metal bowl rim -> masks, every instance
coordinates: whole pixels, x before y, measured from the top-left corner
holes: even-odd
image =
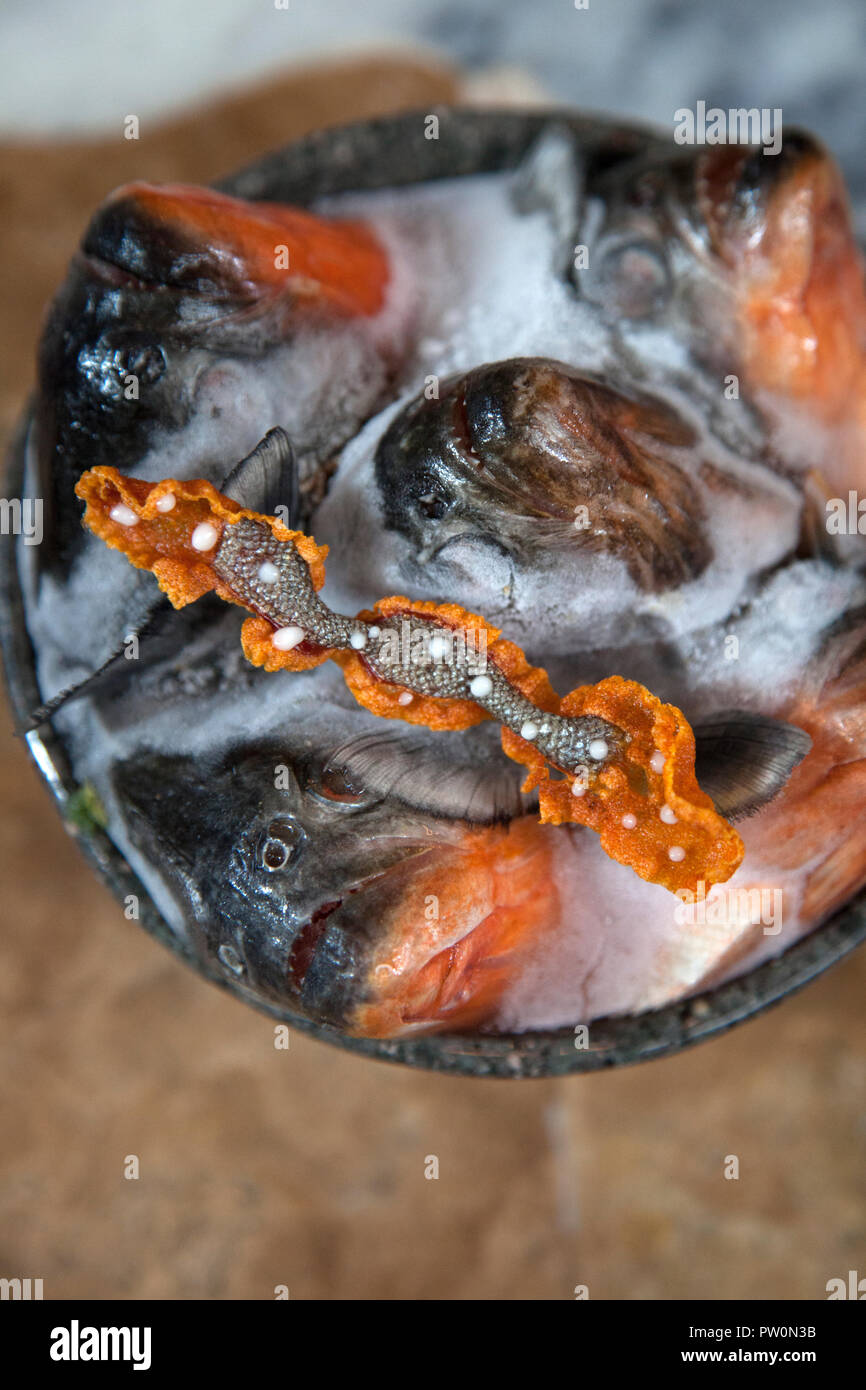
[[[521,1033],[436,1033],[389,1040],[355,1038],[254,997],[242,983],[206,969],[176,940],[146,890],[108,835],[96,826],[86,831],[70,823],[68,799],[76,784],[61,738],[50,728],[27,736],[27,743],[68,827],[99,876],[119,900],[134,892],[140,897],[141,925],[207,978],[273,1017],[319,1039],[364,1056],[457,1075],[540,1079],[660,1058],[717,1035],[782,1001],[849,953],[866,938],[866,887],[828,919],[774,958],[710,990],[640,1014],[608,1016],[590,1021],[587,1046],[576,1045],[575,1026]],[[602,143],[633,140],[662,143],[659,134],[614,120],[555,109],[535,111],[434,107],[431,112],[408,112],[313,132],[215,185],[236,195],[263,198],[270,171],[291,185],[294,165],[295,189],[292,200],[302,205],[328,193],[395,186],[452,176],[442,138],[461,144],[464,173],[467,142],[476,173],[511,167],[550,121],[584,133],[591,127]],[[33,650],[27,633],[13,535],[0,535],[0,636],[7,687],[19,729],[40,701]],[[435,113],[441,122],[433,169],[425,169],[418,125]],[[21,486],[25,427],[23,423],[11,452],[7,477],[13,497]],[[383,176],[396,143],[403,167]],[[368,176],[359,186],[358,169],[368,169]],[[369,161],[378,148],[379,159],[372,168]],[[321,162],[333,153],[332,165]]]

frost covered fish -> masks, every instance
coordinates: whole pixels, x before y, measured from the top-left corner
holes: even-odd
[[[656,629],[675,637],[732,613],[757,575],[786,559],[816,527],[826,544],[825,497],[860,484],[864,443],[862,408],[866,306],[861,259],[852,235],[840,174],[811,138],[793,133],[778,160],[744,149],[650,151],[587,179],[578,153],[554,130],[517,178],[518,205],[539,209],[516,225],[511,252],[483,242],[485,291],[502,297],[499,330],[483,325],[484,357],[470,355],[466,325],[434,323],[420,388],[348,445],[335,483],[313,522],[316,533],[341,559],[347,603],[367,591],[411,583],[422,593],[482,604],[534,653],[616,644]],[[500,229],[507,218],[507,191],[488,193],[487,217]],[[477,268],[444,276],[446,306]]]
[[[171,615],[180,656],[143,637],[141,667],[117,666],[54,717],[107,806],[116,838],[203,961],[244,979],[251,994],[373,1037],[442,1026],[542,1027],[662,1003],[782,945],[820,919],[866,876],[854,826],[863,797],[858,539],[834,545],[822,524],[825,497],[858,480],[863,318],[862,271],[833,162],[807,137],[789,137],[778,161],[742,150],[683,151],[654,138],[554,120],[513,172],[324,200],[306,233],[338,248],[311,297],[306,273],[274,280],[270,240],[290,239],[291,212],[142,188],[113,200],[97,218],[101,282],[82,291],[80,264],[50,323],[31,463],[55,479],[57,521],[39,573],[29,575],[30,611],[46,699],[96,669],[153,603],[148,582],[78,532],[69,489],[88,468],[114,469],[134,491],[111,504],[134,511],[157,480],[205,479],[252,512],[272,511],[231,468],[266,430],[281,423],[292,438],[301,488],[290,522],[330,547],[324,596],[330,611],[353,613],[391,592],[484,613],[565,691],[620,675],[679,707],[696,729],[698,781],[724,816],[765,808],[738,825],[747,853],[733,880],[689,882],[692,904],[603,855],[593,834],[573,823],[542,826],[482,729],[436,733],[390,725],[352,707],[324,666],[300,675],[243,670],[234,622],[202,600],[196,679],[184,666],[187,614]],[[126,431],[111,336],[134,325],[150,324],[151,342],[183,340],[162,401],[156,388]],[[364,769],[339,767],[349,801],[317,794],[315,776],[348,741]],[[783,931],[766,937],[749,892],[781,893]],[[220,378],[231,367],[214,416],[206,383]],[[106,314],[108,366],[92,366]],[[127,259],[145,231],[147,274]],[[288,781],[273,781],[281,741]],[[276,201],[264,174],[255,195]],[[166,678],[174,697],[155,709]],[[256,289],[243,305],[236,284]]]
[[[177,471],[190,463],[224,473],[274,424],[289,427],[302,471],[324,462],[353,432],[385,390],[388,356],[399,351],[399,324],[382,314],[390,271],[384,249],[365,225],[319,219],[298,209],[252,204],[194,186],[132,184],[119,189],[94,216],[47,323],[40,350],[35,449],[53,504],[54,525],[46,558],[60,564],[81,536],[67,504],[85,453],[95,462],[131,463],[144,475],[170,458]],[[326,360],[321,357],[321,338],[327,338]]]
[[[520,807],[517,781],[484,777],[490,744],[473,742],[454,766],[420,740],[398,741],[365,728],[347,737],[352,715],[337,705],[326,706],[327,722],[305,703],[253,747],[194,756],[141,747],[113,768],[112,784],[134,852],[158,868],[165,887],[183,906],[182,932],[204,968],[236,976],[254,997],[297,1010],[348,1032],[378,1036],[439,1026],[468,1026],[487,1018],[527,950],[545,931],[556,903],[550,870],[552,848],[545,833],[529,818],[518,820],[512,833],[499,817]]]
[[[44,679],[51,685],[57,667],[79,660],[82,672],[105,654],[102,631],[74,632],[82,594],[102,588],[106,629],[115,634],[149,615],[150,598],[132,573],[106,586],[99,559],[82,546],[82,532],[68,499],[83,468],[104,460],[146,477],[163,477],[168,459],[175,477],[206,476],[219,483],[272,425],[288,428],[293,444],[293,474],[280,501],[292,512],[308,506],[340,447],[377,405],[388,399],[388,385],[411,332],[411,296],[396,295],[400,280],[376,235],[363,224],[315,217],[304,210],[247,202],[198,186],[130,184],[116,191],[95,214],[49,314],[39,349],[37,390],[26,442],[26,490],[44,505],[44,540],[33,557],[34,581],[51,601],[55,635],[41,649]],[[58,627],[71,637],[66,647],[57,645]]]

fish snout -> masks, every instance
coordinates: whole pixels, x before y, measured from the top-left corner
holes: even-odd
[[[461,840],[464,828],[401,807],[346,777],[336,778],[329,763],[315,774],[310,768],[252,760],[249,779],[243,772],[235,784],[259,788],[256,813],[243,829],[231,837],[222,866],[215,864],[206,909],[201,918],[203,949],[219,971],[239,976],[244,989],[275,1004],[299,1007],[298,959],[304,960],[329,917],[345,903],[360,903],[373,925],[382,897],[392,893],[391,884],[411,877],[418,864]],[[262,790],[261,776],[275,768],[285,784],[281,792]],[[364,933],[343,951],[351,955],[358,954]]]
[[[151,286],[216,301],[254,302],[288,290],[300,299],[325,304],[343,313],[363,315],[376,313],[383,302],[388,273],[385,255],[372,233],[364,225],[319,218],[299,209],[277,204],[253,203],[198,186],[138,182],[122,186],[99,208],[85,235],[82,248],[85,255],[114,274]]]
[[[776,156],[759,147],[719,146],[702,154],[695,164],[694,198],[704,237],[729,274],[743,368],[752,389],[801,402],[827,422],[836,422],[857,412],[855,402],[862,399],[866,353],[866,297],[863,260],[854,233],[843,175],[819,141],[801,131],[790,131]]]

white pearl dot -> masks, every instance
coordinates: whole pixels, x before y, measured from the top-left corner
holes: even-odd
[[[111,519],[117,523],[129,527],[136,525],[139,519],[132,509],[123,503],[119,503],[112,508],[109,514]]]
[[[539,731],[537,725],[531,721],[527,721],[522,724],[520,731],[520,736],[524,739],[528,741],[534,740],[537,736]]]
[[[429,646],[429,652],[432,659],[437,660],[445,658],[449,653],[451,649],[451,645],[448,639],[440,635],[435,635],[430,639]]]
[[[217,542],[219,534],[216,528],[210,522],[202,522],[196,526],[191,535],[191,546],[198,551],[204,552],[213,548]]]
[[[273,634],[271,640],[273,646],[280,650],[286,651],[294,648],[304,641],[306,634],[300,626],[290,625],[276,630]]]
[[[264,583],[271,584],[276,583],[279,578],[279,570],[273,562],[265,560],[260,566],[258,570],[258,577]]]
[[[599,738],[591,741],[588,747],[588,754],[593,760],[598,761],[604,760],[609,755],[609,746],[606,740]]]
[[[374,625],[368,629],[369,635],[372,638],[378,638],[380,635],[380,628]]]
[[[492,693],[493,687],[492,679],[488,675],[482,674],[473,678],[470,683],[469,688],[471,695],[476,698],[486,698]]]
[[[650,758],[650,769],[659,775],[664,771],[665,763],[665,755],[657,749]]]
[[[367,635],[362,631],[355,630],[351,635],[349,641],[351,647],[355,650],[363,650],[367,644]]]
[[[573,796],[578,797],[584,796],[587,790],[587,784],[585,780],[577,780],[572,783],[571,790]]]
[[[174,509],[176,503],[176,499],[173,493],[168,492],[159,497],[156,502],[156,509],[162,513],[167,513]]]
[[[683,861],[685,858],[685,850],[679,846],[672,846],[668,852],[668,856],[671,861],[677,863]]]
[[[637,819],[635,815],[631,813],[624,814],[621,822],[623,827],[629,830],[635,829],[637,824]]]
[[[671,825],[677,823],[677,817],[671,808],[667,805],[663,805],[659,813],[660,819],[665,823]]]
[[[398,697],[398,702],[400,705],[407,706],[412,703],[414,697],[412,693],[408,692],[402,692]]]

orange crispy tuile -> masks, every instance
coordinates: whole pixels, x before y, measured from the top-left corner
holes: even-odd
[[[278,541],[294,543],[309,567],[314,587],[319,590],[324,582],[327,546],[319,546],[311,537],[287,529],[278,519],[244,509],[204,480],[179,481],[168,479],[155,484],[122,475],[111,466],[97,466],[82,475],[74,491],[88,505],[83,520],[90,530],[112,548],[121,551],[136,568],[151,570],[175,608],[180,608],[213,590],[226,601],[239,603],[234,593],[215,573],[208,557],[215,551],[198,552],[191,546],[191,534],[201,522],[210,522],[220,534],[223,526],[247,518],[266,525]],[[127,506],[140,520],[131,527],[111,518],[110,512],[119,504]],[[160,512],[157,503],[168,494],[175,496],[175,506],[168,512]]]
[[[661,702],[641,684],[613,675],[594,685],[579,687],[561,700],[558,712],[564,716],[598,716],[630,735],[621,752],[590,781],[581,796],[574,793],[575,779],[551,780],[551,769],[537,749],[509,729],[502,730],[502,745],[507,754],[530,769],[523,790],[538,787],[540,818],[545,823],[579,822],[597,831],[606,854],[633,869],[641,878],[661,884],[673,892],[694,887],[702,879],[708,884],[727,881],[742,861],[745,850],[739,835],[717,811],[696,780],[694,735],[684,715],[675,707]],[[669,819],[660,818],[664,808]]]
[[[295,648],[285,651],[279,650],[273,646],[274,624],[268,619],[257,616],[246,619],[241,630],[241,641],[244,654],[251,664],[270,672],[285,670],[299,672],[317,667],[336,655],[332,652],[309,641],[302,642]]]
[[[463,730],[490,718],[489,713],[472,700],[435,698],[412,692],[410,688],[379,680],[355,651],[335,653],[334,658],[342,668],[346,682],[358,702],[373,713],[388,718],[395,718],[436,730]],[[500,632],[483,619],[454,604],[439,605],[428,601],[413,601],[403,596],[392,596],[378,601],[372,611],[366,610],[358,615],[364,622],[375,623],[377,619],[413,614],[436,620],[438,624],[454,631],[467,630],[485,631],[488,643],[495,644]],[[411,704],[400,704],[399,698],[404,693],[412,694]]]
[[[361,612],[357,617],[366,622],[374,624],[377,618],[416,614],[454,631],[485,633],[487,659],[494,664],[529,698],[549,712],[555,711],[557,698],[543,669],[531,667],[522,651],[511,642],[500,638],[500,631],[483,618],[455,604],[437,604],[431,601],[413,601],[401,595],[378,600],[374,609]],[[414,694],[410,704],[399,704],[399,695],[412,692],[410,688],[380,681],[355,651],[334,653],[334,658],[342,667],[346,681],[358,702],[375,714],[429,727],[435,730],[459,730],[471,727],[493,717],[473,700],[449,699]]]
[[[488,658],[540,711],[569,717],[596,716],[621,729],[628,737],[605,765],[591,776],[583,793],[576,796],[574,775],[558,779],[538,748],[506,727],[501,733],[505,754],[529,769],[523,790],[539,789],[540,820],[548,824],[580,823],[597,831],[606,854],[673,892],[729,879],[742,860],[744,849],[739,835],[717,811],[696,780],[694,735],[682,711],[657,699],[644,686],[615,675],[559,698],[543,669],[530,666],[523,652],[483,618],[460,607],[392,596],[357,616],[364,622],[413,614],[453,630],[485,632]],[[197,526],[208,521],[217,531],[245,517],[266,525],[278,541],[294,544],[307,564],[316,591],[323,587],[327,550],[305,534],[288,530],[278,519],[243,509],[204,480],[151,483],[123,476],[102,465],[81,476],[75,492],[87,503],[84,523],[108,545],[123,552],[136,567],[152,570],[174,606],[179,608],[212,590],[225,600],[245,606],[210,564],[217,545],[202,553],[194,549],[190,540]],[[242,625],[243,651],[250,661],[268,671],[309,669],[333,658],[342,668],[347,685],[360,704],[375,714],[441,730],[462,730],[492,716],[473,700],[427,696],[379,679],[356,650],[324,649],[310,640],[287,652],[273,647],[274,622],[258,613]],[[131,526],[112,518],[111,511],[120,503],[139,519]],[[169,493],[175,497],[175,507],[163,513],[157,503]],[[404,693],[412,694],[411,702],[399,703]]]

